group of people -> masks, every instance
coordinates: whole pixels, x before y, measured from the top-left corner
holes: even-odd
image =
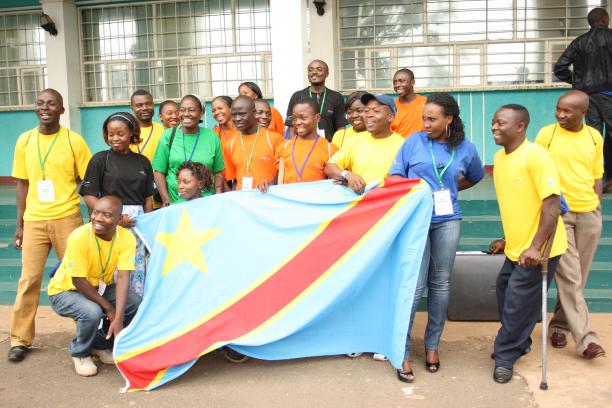
[[[34,337],[34,322],[44,267],[52,246],[61,262],[54,270],[47,290],[53,310],[76,321],[76,335],[68,348],[78,375],[94,376],[98,369],[92,357],[112,365],[112,339],[134,316],[143,293],[146,270],[146,247],[131,230],[138,214],[201,197],[236,190],[268,191],[271,185],[332,179],[361,195],[370,182],[389,177],[424,179],[432,191],[434,206],[411,311],[410,327],[423,291],[428,288],[428,321],[424,337],[426,370],[435,374],[440,368],[439,344],[445,322],[453,264],[460,237],[461,213],[457,192],[475,186],[485,175],[476,147],[466,137],[458,103],[449,93],[435,93],[425,97],[414,92],[415,78],[411,69],[400,69],[393,77],[393,87],[399,98],[359,91],[346,97],[324,85],[329,72],[326,62],[315,60],[308,65],[309,86],[292,94],[286,119],[264,99],[258,85],[248,81],[240,85],[236,99],[221,95],[212,100],[212,114],[218,124],[211,130],[201,126],[204,107],[198,97],[186,94],[178,104],[167,100],[159,105],[160,124],[154,121],[154,97],[145,90],[137,90],[130,98],[131,112],[115,112],[104,121],[101,132],[110,149],[92,155],[82,136],[60,125],[60,117],[64,110],[62,96],[51,88],[41,92],[34,103],[39,124],[20,136],[15,147],[13,174],[17,181],[17,226],[13,244],[22,250],[22,273],[13,310],[9,361],[23,361]],[[601,197],[603,186],[603,138],[598,130],[582,122],[589,111],[589,94],[575,89],[558,98],[555,123],[540,130],[534,144],[525,139],[530,115],[525,107],[513,103],[498,108],[491,123],[494,142],[503,148],[495,154],[493,175],[505,238],[491,242],[491,251],[507,255],[496,285],[501,326],[494,345],[494,380],[503,384],[511,379],[514,362],[530,350],[530,335],[536,323],[541,300],[540,274],[543,249],[550,240],[549,283],[555,277],[559,295],[551,325],[553,347],[565,347],[567,330],[571,332],[578,353],[588,359],[606,354],[590,325],[583,290],[602,228]],[[411,382],[416,378],[410,360],[411,330],[409,326],[403,365],[396,373],[400,381]],[[90,223],[83,225],[79,194],[90,211]],[[227,354],[232,361],[242,361],[243,355]],[[561,215],[562,201],[568,209]]]

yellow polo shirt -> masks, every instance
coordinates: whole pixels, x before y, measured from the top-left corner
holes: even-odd
[[[152,126],[148,127],[141,128],[140,131],[141,131],[140,136],[142,140],[138,145],[131,145],[130,148],[133,152],[141,154],[148,158],[151,163],[152,163],[158,144],[165,129],[160,123],[153,121]]]
[[[51,146],[56,135],[40,134],[37,127],[21,134],[18,139],[15,146],[12,176],[19,179],[27,180],[29,185],[24,216],[24,221],[34,221],[60,219],[73,214],[79,211],[80,198],[77,192],[77,178],[82,180],[92,154],[82,136],[62,126],[52,147]],[[41,161],[44,161],[44,179],[52,181],[55,199],[51,202],[40,202],[38,192],[38,182],[43,180]]]
[[[329,162],[335,164],[343,170],[348,170],[361,176],[366,183],[382,179],[387,176],[392,163],[405,139],[397,133],[393,133],[388,137],[381,139],[373,138],[369,132],[360,132],[358,137],[354,137],[344,142],[342,148],[332,156]]]
[[[118,226],[113,241],[106,241],[96,236],[93,231],[92,224],[88,223],[74,230],[68,237],[67,246],[62,263],[49,283],[47,292],[49,296],[55,295],[62,292],[76,289],[72,282],[73,277],[85,277],[93,287],[98,287],[101,279],[107,286],[113,283],[114,271],[119,270],[134,271],[136,241],[134,235],[126,229]],[[99,253],[96,241],[101,245]],[[103,265],[106,265],[104,274]]]
[[[552,195],[560,195],[560,186],[558,173],[554,161],[548,152],[540,146],[526,140],[519,148],[508,155],[503,149],[495,153],[493,175],[503,229],[506,241],[505,254],[511,260],[516,262],[523,251],[530,247],[537,230],[542,206],[542,201]],[[550,257],[561,255],[567,250],[567,240],[566,233],[562,219],[559,217],[555,236],[551,250]]]
[[[542,128],[537,135],[535,142],[548,150],[552,156],[557,166],[559,174],[561,189],[571,211],[581,213],[591,212],[599,206],[599,199],[594,190],[594,181],[603,177],[604,170],[603,165],[603,139],[600,133],[595,129],[585,124],[579,132],[570,132],[555,123]]]
[[[340,149],[344,144],[344,143],[353,138],[353,136],[359,133],[355,131],[352,126],[340,129],[333,134],[332,143]]]

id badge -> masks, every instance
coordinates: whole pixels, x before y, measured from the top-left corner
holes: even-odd
[[[438,191],[434,191],[433,195],[434,201],[434,211],[436,216],[454,215],[453,205],[449,189],[443,189]]]
[[[242,177],[242,190],[252,190],[253,188],[253,179],[252,177],[248,177],[244,176],[246,177]]]
[[[323,129],[317,128],[317,134],[321,137],[325,138],[326,137],[325,132],[325,130]]]
[[[51,180],[37,180],[37,186],[38,196],[39,202],[44,203],[51,202],[55,201],[55,195],[53,181]]]
[[[98,292],[101,297],[104,293],[106,288],[106,283],[105,285],[104,281],[101,280],[99,281]]]
[[[124,205],[122,210],[122,214],[126,215],[130,218],[132,219],[137,217],[139,213],[141,206],[139,205]]]

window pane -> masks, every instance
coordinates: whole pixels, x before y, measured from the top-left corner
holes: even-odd
[[[511,84],[543,83],[546,71],[545,68],[545,44],[541,42],[531,42],[529,43],[521,43],[491,44],[487,46],[488,72],[488,85]]]
[[[461,48],[460,50],[459,59],[460,81],[459,85],[466,86],[481,85],[481,81],[480,77],[481,73],[481,48]]]
[[[88,101],[124,101],[137,88],[149,89],[155,99],[178,98],[186,92],[196,93],[201,97],[210,97],[220,92],[234,94],[237,83],[248,79],[257,82],[269,96],[272,88],[270,73],[271,49],[269,0],[221,0],[199,1],[178,0],[172,1],[78,8],[81,15],[83,50],[83,73],[85,81],[84,98]],[[249,75],[244,80],[238,75]],[[106,61],[117,62],[110,65]]]
[[[36,94],[43,89],[45,82],[45,75],[46,53],[44,32],[39,25],[40,10],[39,11],[0,15],[0,106],[19,105],[29,105],[33,104]]]
[[[403,48],[398,49],[398,67],[403,68],[411,68],[415,75],[415,79],[418,87],[446,87],[452,85],[453,69],[453,57],[448,46],[434,46],[430,47],[425,47]]]

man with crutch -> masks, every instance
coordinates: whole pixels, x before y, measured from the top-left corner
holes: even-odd
[[[499,383],[507,383],[512,379],[514,363],[530,350],[531,342],[530,336],[540,315],[542,285],[541,264],[546,241],[554,234],[547,264],[546,282],[550,284],[560,258],[567,248],[566,233],[561,219],[560,188],[558,172],[550,154],[545,149],[526,140],[526,130],[529,123],[529,114],[524,106],[513,104],[502,106],[494,115],[492,127],[495,143],[503,148],[495,154],[493,176],[505,239],[493,241],[490,248],[493,253],[504,251],[506,258],[496,282],[496,292],[501,326],[495,340],[493,357],[495,361],[494,380]]]

